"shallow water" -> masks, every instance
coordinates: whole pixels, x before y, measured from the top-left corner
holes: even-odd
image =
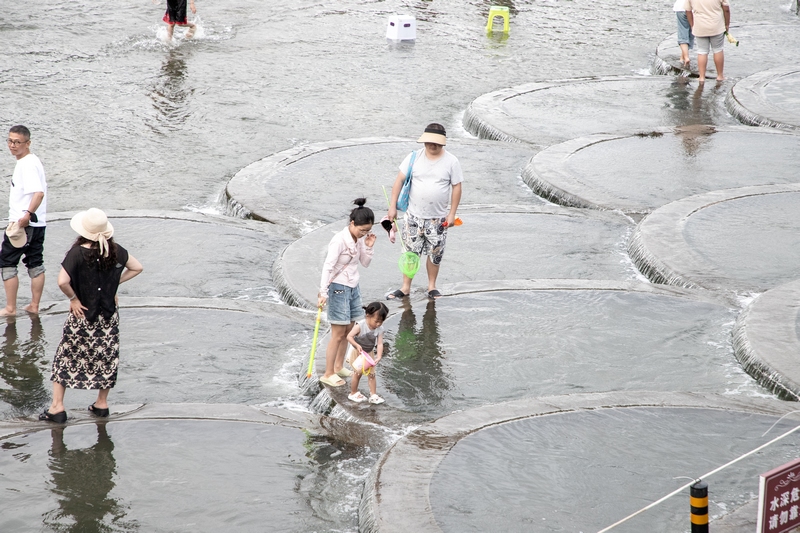
[[[345,447],[296,429],[265,425],[215,421],[166,420],[87,424],[33,432],[4,439],[0,452],[4,492],[0,525],[1,531],[104,531],[109,532],[152,531],[218,531],[229,528],[239,531],[284,531],[288,532],[329,531],[354,528],[356,500],[344,501],[343,494],[361,482],[351,463],[363,461],[363,452],[355,447]],[[348,511],[351,518],[342,520],[342,510]],[[320,502],[320,498],[336,502],[335,506]]]
[[[533,418],[505,423],[475,433],[459,441],[438,467],[431,485],[431,501],[438,524],[447,532],[519,530],[520,524],[535,531],[561,532],[598,531],[657,500],[681,486],[754,449],[795,426],[787,420],[772,427],[775,417],[700,409],[633,409],[608,409]],[[709,484],[709,514],[713,519],[757,497],[759,474],[796,457],[797,439],[792,436],[704,480]],[[622,532],[668,532],[689,530],[688,490],[612,530]],[[492,486],[491,497],[473,487]],[[538,461],[526,461],[522,459],[535,450]]]
[[[42,158],[48,175],[50,211],[71,212],[94,205],[105,209],[222,210],[218,200],[226,181],[241,168],[265,156],[298,144],[356,137],[389,136],[415,137],[426,122],[441,121],[452,135],[467,137],[458,120],[471,100],[488,91],[532,81],[580,76],[646,73],[658,40],[675,29],[670,6],[602,0],[589,4],[555,0],[508,1],[513,17],[510,37],[486,37],[482,31],[490,2],[345,0],[333,6],[314,0],[300,0],[288,11],[254,0],[199,4],[203,38],[169,45],[159,42],[163,6],[145,2],[109,6],[87,1],[58,0],[46,3],[0,3],[0,97],[0,123],[26,123],[33,131],[32,150]],[[284,363],[296,363],[311,343],[304,327],[300,342],[281,322],[273,332],[251,317],[234,325],[220,311],[180,311],[188,323],[170,325],[168,338],[152,331],[153,322],[168,316],[164,310],[132,311],[123,342],[143,358],[125,379],[141,376],[146,384],[126,391],[130,398],[187,401],[204,393],[222,401],[259,401],[257,391],[285,373]],[[218,459],[237,442],[222,423],[209,424],[201,432],[182,422],[131,424],[109,424],[118,476],[104,517],[84,505],[76,508],[78,519],[105,523],[116,517],[149,531],[168,522],[176,528],[192,521],[173,511],[181,504],[191,510],[193,500],[163,486],[145,476],[144,467],[192,473],[179,486],[213,487],[219,473],[227,484],[247,479],[244,489],[251,498],[266,485],[252,477],[252,463],[281,468],[276,458],[257,455],[262,446],[254,437],[246,455],[229,454],[235,470],[204,472],[206,465],[221,469]],[[177,283],[174,271],[204,266],[186,259],[190,253],[246,262],[245,285],[257,292],[255,299],[269,300],[269,266],[281,250],[278,237],[267,244],[236,232],[248,245],[213,230],[206,237],[222,244],[216,248],[182,224],[141,223],[141,228],[168,238],[120,237],[164,288],[164,296],[248,297],[240,288],[229,288],[219,279],[242,272],[219,262],[204,284],[196,278]],[[300,468],[313,474],[273,488],[299,515],[280,514],[288,530],[354,531],[360,480],[375,457],[360,449],[331,469],[347,474],[338,480],[303,459]],[[11,529],[21,523],[42,525],[44,513],[54,528],[70,527],[72,520],[61,508],[47,473],[52,440],[43,432],[2,442],[27,445],[31,455],[4,446],[2,473],[16,472],[0,514]],[[26,414],[47,400],[43,387],[61,320],[48,316],[41,332],[22,321],[5,337],[8,350],[2,361],[5,400],[11,414]],[[217,530],[225,520],[256,520],[245,500],[218,502],[218,495],[203,492],[201,518]],[[733,16],[776,22],[792,22],[784,1],[741,0]],[[392,44],[384,40],[386,18],[392,12],[410,12],[419,19],[417,42]],[[148,374],[148,356],[167,355],[165,371],[177,379],[186,365],[200,392],[171,386]],[[65,429],[68,450],[87,450],[97,442],[92,424]],[[149,437],[183,452],[193,435],[200,444],[197,458],[178,455],[176,464],[160,449],[135,446]],[[93,496],[77,487],[78,475],[65,478],[65,499]],[[307,212],[330,203],[324,195],[301,198]],[[597,104],[619,105],[618,96],[610,91]],[[240,365],[205,350],[245,357]],[[8,155],[0,172],[9,177],[14,161]],[[203,369],[225,372],[214,383]],[[723,116],[707,112],[701,120],[726,120]],[[391,175],[395,173],[397,157],[385,161]],[[181,428],[166,439],[164,425]],[[70,400],[84,408],[82,396],[73,393]],[[269,364],[252,375],[260,357]],[[416,392],[411,388],[402,393],[413,403]],[[47,251],[57,257],[64,250],[52,245]],[[230,383],[247,381],[241,392]],[[232,343],[233,336],[255,342]],[[288,352],[300,345],[297,357]]]
[[[546,290],[540,291],[503,291],[455,296],[406,308],[386,321],[386,357],[377,368],[378,384],[392,405],[434,418],[457,410],[526,397],[615,390],[692,391],[727,391],[732,393],[765,394],[736,364],[730,346],[733,312],[724,306],[674,297],[618,291]]]
[[[797,278],[796,250],[800,249],[800,238],[797,233],[800,226],[800,214],[797,210],[799,193],[786,193],[753,196],[716,203],[705,208],[687,219],[683,232],[687,242],[697,254],[727,277],[763,289],[768,289]]]

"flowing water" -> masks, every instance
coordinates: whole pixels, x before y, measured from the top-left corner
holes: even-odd
[[[195,40],[163,43],[163,5],[145,1],[113,4],[76,0],[0,4],[0,125],[25,124],[32,130],[32,151],[42,159],[48,175],[50,212],[71,212],[93,206],[114,210],[225,212],[219,198],[229,177],[262,157],[301,144],[359,137],[415,137],[426,122],[441,121],[455,137],[468,137],[459,120],[471,100],[487,92],[532,81],[585,76],[647,74],[656,45],[676,28],[670,2],[534,0],[522,1],[388,0],[295,1],[290,7],[256,0],[197,2],[200,30]],[[3,472],[13,494],[0,499],[2,530],[88,530],[198,530],[197,522],[246,528],[263,498],[283,501],[286,513],[275,515],[286,531],[354,531],[361,483],[377,451],[336,450],[329,441],[308,443],[275,430],[298,460],[277,464],[267,483],[252,480],[252,463],[276,464],[269,431],[244,428],[216,421],[201,428],[189,423],[138,422],[70,427],[3,440]],[[260,331],[257,317],[238,318],[218,309],[128,312],[125,340],[138,357],[130,362],[128,401],[286,403],[285,396],[302,395],[280,379],[287,371],[277,360],[298,362],[311,343],[307,327],[281,312],[270,331]],[[150,280],[126,289],[134,296],[209,298],[272,301],[269,267],[288,241],[280,226],[263,238],[245,229],[199,231],[191,223],[132,222],[130,249],[144,260]],[[3,416],[27,416],[48,402],[47,374],[63,314],[7,326],[0,369]],[[691,316],[703,307],[680,302],[690,312],[671,323],[679,333],[678,345],[705,345],[706,358],[715,359],[729,311],[708,305],[710,332],[691,328]],[[787,0],[740,0],[734,4],[733,19],[792,24]],[[196,461],[180,458],[178,465],[194,473],[184,479],[154,479],[140,474],[141,468],[176,468],[158,454],[195,445],[198,440],[209,447]],[[212,485],[222,469],[215,461],[225,453],[232,459],[221,490],[193,498],[181,493],[175,505],[196,509],[199,516],[172,516],[164,511],[163,501],[174,501],[177,487]],[[412,13],[418,20],[417,42],[386,43],[385,22],[391,13]],[[512,16],[510,36],[486,36],[483,29],[490,4],[508,5]],[[711,368],[720,388],[755,390],[741,375],[719,363]],[[108,467],[92,489],[82,493],[74,470],[99,461]],[[229,501],[227,510],[213,502],[240,479],[255,503]],[[398,384],[396,394],[411,407],[434,383]],[[55,261],[70,243],[69,230],[53,225],[48,252]],[[489,342],[453,319],[452,335],[462,342]],[[657,331],[656,321],[671,322],[670,313],[656,301],[656,314],[641,325]],[[303,212],[328,206],[326,197],[303,197]],[[75,503],[76,493],[99,502],[100,510]],[[617,386],[611,377],[589,384],[598,390]],[[10,176],[14,160],[6,154],[0,174]],[[303,190],[302,178],[280,184],[283,188]],[[397,160],[386,159],[386,174],[395,175]],[[624,105],[610,92],[600,104]],[[594,343],[617,342],[603,335],[602,323]],[[568,352],[588,341],[572,337]],[[178,374],[191,377],[184,384],[170,383]],[[443,402],[426,414],[441,414],[447,407]],[[165,447],[146,448],[161,437]],[[297,483],[284,485],[287,471]],[[726,72],[734,79],[751,73]],[[0,199],[8,192],[2,179]],[[575,375],[575,387],[587,386]],[[270,363],[258,366],[260,354]]]

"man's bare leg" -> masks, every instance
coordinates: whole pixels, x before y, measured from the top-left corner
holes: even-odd
[[[717,75],[716,80],[720,81],[724,80],[724,76],[723,72],[724,68],[724,51],[715,52],[713,57],[716,71]]]
[[[433,263],[429,255],[426,262],[426,269],[428,277],[428,292],[436,288],[436,282],[438,275],[440,266]]]
[[[192,39],[196,31],[196,25],[192,23],[188,23],[189,28],[186,33],[185,36],[186,39]]]
[[[167,40],[172,42],[174,30],[175,25],[173,24],[168,24],[167,27]]]
[[[15,276],[3,282],[6,295],[6,306],[0,312],[0,316],[16,316],[16,303],[19,284],[18,276]]]
[[[708,59],[708,54],[698,54],[697,57],[699,80],[702,84],[705,80],[705,77]]]
[[[31,279],[31,288],[32,296],[31,303],[23,308],[28,313],[38,314],[39,310],[39,306],[43,292],[43,290],[45,283],[45,275],[43,273],[38,276]]]

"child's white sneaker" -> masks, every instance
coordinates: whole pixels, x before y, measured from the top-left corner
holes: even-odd
[[[368,399],[359,391],[356,392],[349,395],[348,396],[349,401],[350,400],[358,403],[366,401]]]
[[[376,394],[372,394],[369,398],[369,403],[372,404],[379,404],[384,403],[385,400],[383,398]]]

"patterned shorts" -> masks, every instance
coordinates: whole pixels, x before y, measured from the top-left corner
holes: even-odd
[[[51,380],[71,389],[104,389],[113,388],[116,384],[119,359],[119,316],[116,312],[108,319],[100,315],[92,322],[78,318],[70,312],[63,328],[62,338],[53,361]]]
[[[414,252],[420,255],[428,255],[434,265],[439,265],[442,259],[445,248],[447,232],[443,224],[447,218],[422,219],[406,213],[404,217],[404,223],[401,233],[401,237],[408,251]]]

